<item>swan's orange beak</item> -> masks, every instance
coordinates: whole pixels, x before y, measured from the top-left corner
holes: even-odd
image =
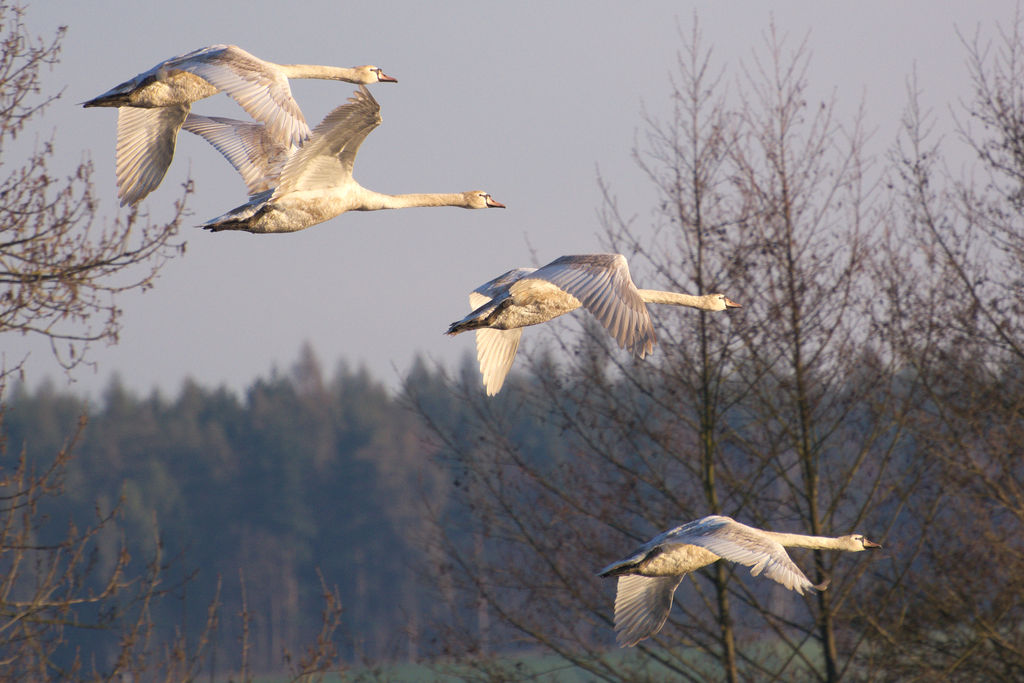
[[[878,549],[882,548],[882,545],[871,541],[867,539],[863,539],[863,546],[867,549]]]
[[[387,82],[396,83],[398,82],[396,78],[389,76],[381,71],[378,72],[378,78],[379,82]]]
[[[731,307],[735,307],[738,308],[742,307],[741,305],[735,302],[734,302],[727,298],[725,298],[725,304],[727,308]]]
[[[488,195],[486,198],[486,206],[489,208],[505,208],[507,207],[503,204],[494,200]]]

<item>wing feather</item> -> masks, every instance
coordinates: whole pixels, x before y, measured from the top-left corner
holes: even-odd
[[[118,107],[118,116],[116,152],[116,173],[119,197],[122,205],[137,203],[151,192],[160,184],[173,158],[177,134],[190,110],[189,104],[152,108]]]
[[[522,332],[521,328],[506,330],[483,328],[476,330],[477,357],[487,396],[493,396],[500,391],[513,363],[520,341]]]
[[[273,138],[263,124],[218,117],[208,117],[190,114],[182,125],[184,129],[204,138],[220,152],[242,176],[250,196],[274,187],[288,156],[289,146]]]
[[[326,189],[343,183],[351,178],[355,157],[364,139],[382,122],[379,104],[363,85],[342,105],[331,111],[313,131],[307,141],[289,157],[282,171],[278,191],[279,195],[291,191]]]
[[[620,346],[641,358],[652,350],[655,339],[653,327],[646,307],[630,277],[625,258],[621,254],[565,255],[532,273],[531,279],[540,279],[548,281],[579,300],[582,306],[592,313],[616,340]]]
[[[639,641],[656,633],[662,628],[670,612],[674,593],[683,576],[655,577],[647,577],[636,575],[627,575],[618,577],[617,592],[615,603],[615,622],[616,640],[621,647],[635,646]]]
[[[185,56],[169,65],[199,76],[237,101],[241,107],[255,119],[266,124],[272,136],[297,146],[310,135],[310,130],[298,105],[292,95],[288,79],[278,69],[272,68],[264,61],[233,45],[210,47]]]

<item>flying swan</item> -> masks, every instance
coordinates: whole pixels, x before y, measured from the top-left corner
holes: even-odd
[[[856,552],[882,547],[859,534],[836,537],[824,537],[766,531],[739,523],[729,517],[712,515],[684,524],[656,536],[627,557],[604,568],[598,574],[603,577],[618,577],[614,625],[619,646],[630,647],[658,632],[665,622],[672,606],[673,595],[684,575],[723,559],[749,566],[753,577],[761,574],[802,595],[805,589],[825,590],[829,581],[814,585],[787,555],[785,547],[842,550]]]
[[[311,133],[289,87],[288,78],[305,78],[339,80],[359,84],[398,81],[371,64],[351,68],[301,64],[283,65],[265,61],[234,45],[214,45],[196,50],[167,60],[100,95],[83,103],[84,107],[118,107],[116,169],[118,193],[122,205],[138,203],[160,184],[172,159],[178,132],[189,113],[192,103],[223,91],[236,100],[253,118],[266,123],[269,134],[286,145],[299,145]]]
[[[593,314],[621,346],[640,358],[652,352],[656,338],[645,303],[682,305],[709,311],[718,311],[741,306],[718,293],[699,296],[655,290],[637,289],[631,278],[625,257],[620,254],[565,255],[540,268],[520,268],[509,271],[475,289],[469,296],[472,313],[450,325],[447,334],[452,335],[476,329],[477,356],[487,396],[498,394],[511,367],[521,339],[522,327],[542,323],[583,306]]]
[[[380,193],[362,187],[351,175],[358,149],[369,133],[381,123],[380,105],[363,85],[347,101],[328,114],[298,149],[282,151],[272,145],[268,148],[266,139],[256,140],[254,129],[239,128],[241,122],[218,120],[197,121],[190,129],[210,140],[246,178],[257,178],[256,184],[249,185],[251,191],[258,190],[248,202],[200,226],[213,231],[240,230],[256,233],[294,232],[330,219],[348,211],[364,211],[413,207],[451,206],[471,209],[506,208],[486,192],[477,190],[459,193],[408,194],[393,195]],[[232,128],[245,139],[231,141]],[[248,158],[251,150],[265,150],[253,159]],[[233,154],[224,150],[233,145],[241,152]],[[271,183],[273,188],[259,189]],[[276,154],[276,160],[267,160]]]

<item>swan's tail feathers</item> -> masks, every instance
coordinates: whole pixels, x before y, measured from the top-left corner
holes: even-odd
[[[129,97],[129,93],[116,93],[112,94],[105,94],[81,103],[81,106],[85,108],[92,107],[121,107],[130,105]]]
[[[463,332],[475,329],[480,326],[473,326],[473,320],[464,319],[462,320],[451,323],[448,329],[445,333],[447,335],[453,336]]]
[[[270,190],[253,196],[249,202],[238,207],[197,227],[216,232],[226,230],[239,230],[253,232],[263,232],[264,230],[254,230],[254,222],[273,208],[267,203],[274,191]]]
[[[197,227],[213,232],[217,232],[227,230],[239,230],[243,231],[256,232],[252,223],[258,216],[260,212],[244,212],[237,209],[233,211],[216,218]]]
[[[478,293],[479,289],[470,294],[471,303],[479,299],[484,302],[478,306],[462,320],[451,323],[446,334],[454,335],[462,332],[490,327],[496,320],[501,312],[511,304],[511,298],[507,292],[491,298],[480,297]],[[514,346],[518,347],[518,337]]]
[[[151,75],[143,79],[136,78],[121,83],[96,97],[81,103],[83,107],[115,107],[132,106],[131,98],[134,93],[153,82],[156,78]]]
[[[637,566],[637,562],[632,558],[619,561],[607,566],[598,572],[598,576],[605,578],[626,575]]]
[[[617,561],[607,566],[598,572],[598,576],[605,577],[622,576],[628,574],[639,566],[643,561],[660,553],[661,549],[656,549],[652,550],[648,545],[639,548],[623,559]]]
[[[250,227],[247,221],[236,221],[224,220],[226,221],[213,222],[197,226],[203,229],[214,232],[229,230],[249,231]]]
[[[214,219],[197,227],[213,232],[217,232],[227,230],[251,230],[250,222],[253,216],[240,213],[236,210]]]
[[[490,321],[489,314],[493,312],[493,309],[488,309],[487,314],[481,314],[481,309],[477,309],[461,320],[451,323],[446,333],[448,335],[455,335],[463,332],[485,328],[487,327]]]

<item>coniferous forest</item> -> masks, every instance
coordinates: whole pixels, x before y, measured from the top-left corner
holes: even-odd
[[[957,135],[977,166],[971,175],[950,172],[945,144],[911,86],[899,131],[883,160],[866,158],[863,120],[840,118],[835,101],[807,100],[809,53],[769,32],[755,67],[724,81],[698,31],[682,37],[671,113],[645,119],[635,158],[659,193],[648,225],[623,215],[608,185],[598,227],[610,251],[626,255],[635,281],[672,291],[726,292],[743,306],[727,313],[651,305],[658,341],[652,356],[631,359],[586,310],[528,330],[511,374],[497,396],[487,397],[472,357],[455,370],[419,361],[395,391],[338,358],[335,370],[304,348],[286,371],[255,379],[242,394],[187,379],[176,395],[135,395],[116,380],[92,403],[50,383],[19,383],[13,371],[4,375],[0,455],[0,670],[25,680],[251,680],[258,676],[385,680],[749,680],[1016,681],[1024,679],[1024,57],[1024,24],[1019,20],[989,41],[961,45],[976,88],[964,96]],[[179,255],[178,223],[140,225],[135,214],[88,238],[95,212],[87,167],[62,186],[47,173],[45,148],[0,189],[8,222],[0,249],[7,292],[0,300],[0,331],[50,335],[64,346],[116,338],[118,312],[108,295],[151,285],[161,263]],[[722,560],[683,577],[665,626],[629,649],[614,643],[615,582],[595,574],[664,529],[708,515],[726,515],[760,528],[819,536],[861,533],[883,547],[863,554],[792,548],[792,559],[820,589],[802,595]],[[59,56],[59,35],[53,43],[7,41],[8,73],[27,74]],[[5,136],[38,111],[15,98],[6,110]],[[32,82],[7,79],[0,87],[34,92]]]
[[[16,389],[9,396],[4,425],[8,454],[24,452],[32,463],[47,462],[73,433],[76,441],[63,475],[63,493],[39,506],[56,528],[41,531],[62,536],[68,515],[84,528],[118,507],[117,522],[95,539],[95,574],[105,576],[117,560],[116,546],[124,540],[133,563],[153,557],[158,542],[164,569],[160,582],[170,593],[153,608],[157,628],[199,634],[207,625],[207,607],[216,600],[223,615],[212,636],[220,642],[217,658],[226,670],[238,669],[240,622],[230,616],[242,613],[243,585],[250,622],[253,669],[275,670],[283,650],[315,637],[321,622],[325,590],[337,592],[344,613],[338,640],[346,659],[403,659],[416,655],[420,637],[414,626],[427,621],[436,604],[422,596],[427,566],[417,534],[417,486],[437,487],[440,480],[423,448],[422,428],[367,374],[341,368],[329,377],[308,350],[288,375],[255,381],[244,397],[188,382],[176,398],[133,396],[113,382],[96,407],[44,386],[33,392]],[[99,648],[109,634],[83,635]],[[79,417],[89,418],[78,433]]]

